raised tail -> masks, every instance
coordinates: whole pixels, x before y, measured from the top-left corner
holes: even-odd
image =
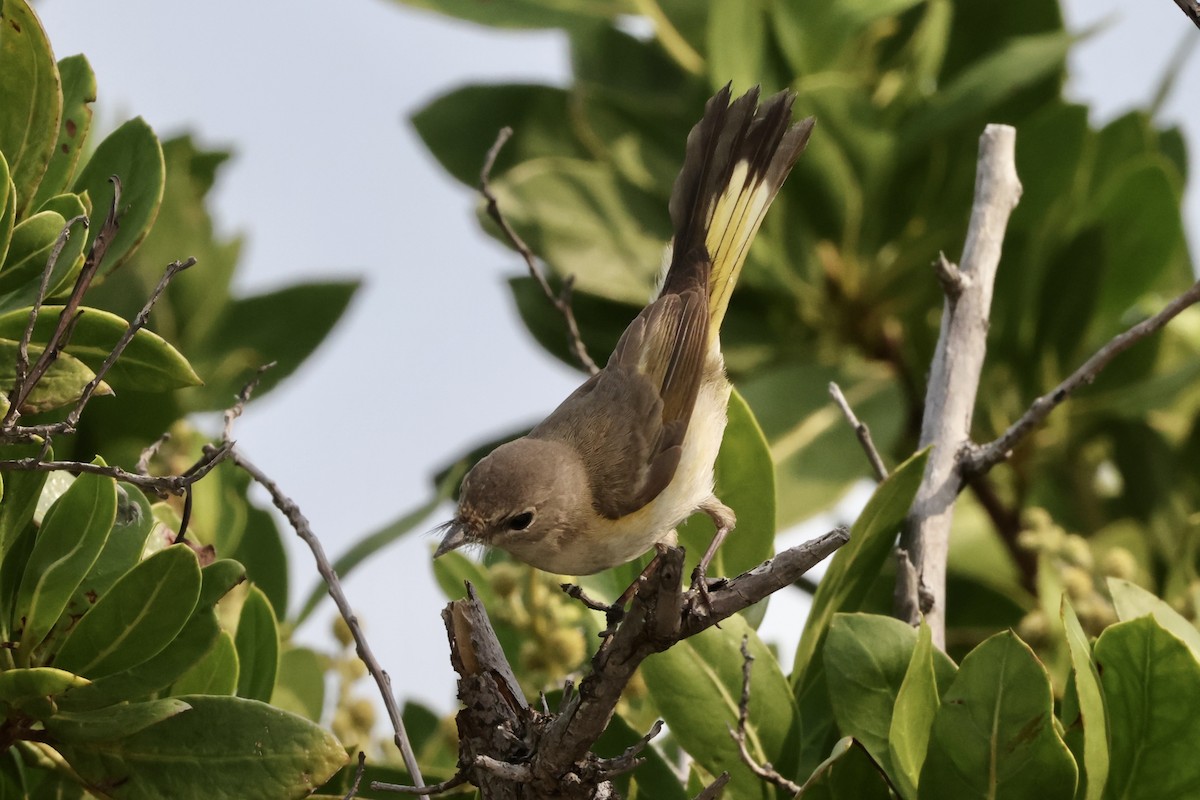
[[[771,203],[807,143],[814,123],[812,116],[791,125],[791,110],[795,94],[784,90],[758,105],[759,91],[757,86],[730,103],[731,90],[728,84],[707,102],[704,116],[688,135],[684,163],[670,198],[670,212],[674,230],[672,258],[661,292],[681,291],[698,283],[707,286],[709,308],[708,333],[710,345],[717,340],[721,323],[751,243]]]

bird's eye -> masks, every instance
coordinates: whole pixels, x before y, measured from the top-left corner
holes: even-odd
[[[510,518],[507,525],[510,530],[517,531],[525,530],[533,522],[533,511],[525,511]]]

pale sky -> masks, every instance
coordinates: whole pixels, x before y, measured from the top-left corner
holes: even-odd
[[[516,319],[503,281],[521,269],[517,258],[481,234],[473,217],[475,197],[441,172],[406,121],[409,115],[434,97],[466,83],[532,81],[562,85],[568,73],[566,42],[558,34],[499,32],[461,24],[380,0],[346,0],[338,4],[276,1],[173,3],[156,0],[45,0],[36,5],[58,57],[84,52],[95,70],[99,87],[98,124],[105,129],[130,116],[143,115],[162,138],[187,129],[206,146],[234,149],[237,157],[223,168],[214,195],[219,229],[248,235],[237,283],[244,291],[262,291],[297,280],[359,275],[367,281],[340,327],[300,372],[248,411],[235,430],[240,447],[297,501],[332,556],[428,498],[430,472],[473,444],[538,420],[575,386],[580,376],[542,354]],[[445,712],[453,707],[453,681],[439,612],[445,601],[432,582],[430,539],[414,534],[353,574],[345,586],[401,699],[417,697]],[[1076,32],[1108,19],[1110,23],[1074,51],[1071,96],[1091,102],[1100,122],[1148,99],[1181,38],[1200,34],[1170,0],[1067,0],[1067,19]],[[1184,79],[1163,111],[1163,120],[1183,121],[1193,155],[1200,153],[1200,108],[1192,82]],[[292,556],[292,603],[298,603],[316,578],[309,555],[286,534]],[[769,614],[767,635],[794,641],[797,607],[780,603]],[[324,645],[332,603],[302,635]],[[1194,243],[1200,227],[1200,201],[1191,189],[1186,222]]]

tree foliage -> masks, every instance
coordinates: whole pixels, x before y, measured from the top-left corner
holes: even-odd
[[[797,91],[797,113],[819,119],[813,139],[759,234],[723,329],[724,351],[739,394],[725,444],[731,470],[718,469],[718,496],[745,497],[737,515],[774,505],[774,526],[739,528],[728,544],[758,554],[780,531],[831,507],[870,472],[852,434],[827,399],[826,386],[836,380],[894,464],[913,450],[919,430],[928,368],[938,333],[941,290],[928,265],[962,246],[971,199],[978,136],[988,121],[1014,125],[1023,196],[1009,226],[992,311],[988,356],[975,413],[975,441],[990,441],[1099,347],[1193,281],[1179,210],[1188,163],[1180,132],[1137,109],[1100,126],[1062,93],[1071,43],[1056,2],[1024,0],[999,6],[952,0],[793,2],[466,3],[424,0],[411,4],[487,26],[557,28],[569,41],[572,75],[566,87],[476,83],[432,99],[412,120],[417,132],[451,177],[474,189],[484,153],[503,125],[516,132],[497,160],[490,180],[505,216],[560,280],[573,279],[575,312],[585,341],[600,362],[652,290],[669,228],[666,199],[682,158],[682,143],[708,95],[725,83]],[[823,580],[794,662],[756,654],[750,721],[777,732],[753,738],[751,752],[799,784],[816,774],[806,797],[1105,796],[1105,783],[1163,797],[1182,791],[1126,753],[1145,752],[1136,726],[1111,724],[1135,684],[1150,685],[1158,668],[1126,657],[1156,647],[1187,651],[1179,637],[1195,627],[1197,481],[1197,314],[1191,310],[1160,336],[1136,345],[959,500],[952,538],[946,659],[922,633],[875,615],[890,611],[893,576],[888,551],[908,503],[902,499],[872,545],[853,537]],[[733,770],[726,797],[760,797],[774,792],[742,766],[723,728],[739,690],[741,625],[650,659],[623,704],[621,724],[638,730],[660,715],[672,731],[664,753],[686,752],[696,780]],[[534,692],[584,661],[572,631],[578,614],[537,577],[493,554],[481,566],[452,555],[434,567],[451,597],[465,577],[476,583],[527,689]],[[510,279],[515,309],[549,354],[572,363],[561,319],[528,277]],[[650,769],[631,778],[639,794],[679,796],[674,780]],[[1105,580],[1163,596],[1151,622]],[[636,573],[637,565],[583,580],[586,588],[611,593]],[[1119,657],[1088,640],[1101,633],[1127,650]],[[1152,693],[1140,695],[1138,714],[1155,715]],[[750,640],[762,612],[748,614]],[[481,212],[483,229],[500,234]]]
[[[225,464],[194,486],[187,543],[174,543],[184,509],[180,497],[148,497],[136,486],[102,474],[0,470],[0,798],[301,797],[320,785],[346,761],[345,747],[322,726],[325,671],[348,662],[291,646],[287,640],[287,573],[280,533],[272,517],[246,500],[249,478]],[[258,366],[273,359],[279,364],[260,389],[268,391],[306,358],[340,317],[356,287],[352,282],[300,284],[259,296],[236,297],[230,289],[239,243],[216,236],[204,203],[225,153],[202,151],[186,137],[161,143],[148,122],[135,117],[102,136],[90,124],[98,85],[82,54],[56,61],[42,26],[25,0],[3,0],[0,22],[0,412],[0,460],[56,457],[133,471],[142,451],[166,431],[174,435],[149,464],[159,474],[177,474],[195,461],[206,439],[184,419],[189,412],[226,408]],[[200,262],[193,272],[182,272],[104,377],[73,438],[19,434],[66,421],[170,263],[190,256]],[[35,302],[45,296],[28,340],[29,364],[53,344],[63,314],[75,318],[65,346],[26,398],[16,396],[18,354]],[[113,237],[78,311],[70,304],[92,248],[106,229]],[[119,179],[118,228],[105,227],[116,189],[110,175]]]

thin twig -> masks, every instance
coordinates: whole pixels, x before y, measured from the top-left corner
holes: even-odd
[[[75,473],[86,473],[109,477],[134,485],[141,489],[161,495],[170,494],[179,495],[188,487],[201,479],[229,455],[230,448],[226,446],[210,446],[194,464],[184,474],[168,476],[150,476],[129,471],[113,466],[105,466],[87,462],[58,460],[48,461],[35,457],[16,459],[0,460],[0,471],[46,472],[65,471]]]
[[[394,730],[394,740],[400,750],[410,775],[419,788],[425,785],[392,690],[390,678],[377,661],[341,586],[340,582],[320,542],[297,504],[281,490],[277,483],[251,462],[237,448],[232,448],[230,456],[234,463],[244,470],[270,494],[273,503],[312,552],[319,573],[326,584],[329,593],[346,623],[356,644],[356,651],[377,684]]]
[[[135,472],[140,475],[149,475],[149,462],[158,452],[171,438],[170,432],[164,432],[157,440],[143,449],[135,466]]]
[[[600,370],[585,349],[571,303],[573,277],[569,276],[564,280],[561,292],[556,295],[528,246],[510,225],[499,208],[498,201],[490,186],[490,175],[500,150],[513,134],[512,128],[505,127],[500,130],[494,143],[488,151],[481,171],[479,189],[486,202],[487,213],[494,220],[510,243],[523,258],[531,275],[547,298],[563,317],[567,327],[570,347],[577,360],[593,376]]]
[[[748,649],[748,637],[744,636],[741,645],[741,653],[743,657],[743,679],[737,728],[728,727],[729,733],[737,745],[741,760],[760,779],[782,789],[794,797],[802,788],[781,774],[768,762],[759,764],[749,751],[747,743],[747,731],[751,686],[751,675],[754,658]]]
[[[375,781],[371,782],[371,788],[376,791],[387,791],[397,793],[428,796],[443,793],[466,783],[467,779],[465,772],[460,771],[451,778],[442,782],[425,786],[416,786],[397,784]]]
[[[703,789],[693,800],[717,800],[722,796],[724,787],[729,781],[731,776],[729,772],[723,772],[714,779],[713,783]]]
[[[363,777],[365,772],[366,760],[366,756],[363,751],[359,751],[358,756],[358,761],[354,780],[352,785],[348,792],[344,795],[343,800],[353,800],[357,795]]]
[[[2,422],[0,428],[8,428],[19,415],[19,408],[11,402],[27,378],[29,367],[28,347],[32,339],[39,313],[49,289],[49,281],[54,269],[71,234],[71,228],[78,223],[82,223],[86,231],[89,224],[87,215],[78,215],[67,222],[59,234],[42,273],[38,291],[27,321],[26,327],[18,345],[15,380],[10,399],[10,406]]]
[[[190,257],[182,261],[175,261],[167,266],[156,287],[134,319],[128,324],[123,334],[82,392],[75,406],[67,417],[67,423],[72,429],[77,424],[85,407],[97,388],[139,331],[147,324],[150,313],[175,275],[189,268],[197,263],[195,258]]]
[[[834,401],[853,428],[878,480],[882,482],[889,474],[884,462],[873,441],[868,426],[857,418],[840,388],[836,382],[830,382],[829,391]]]
[[[1200,28],[1200,0],[1175,0],[1176,5],[1189,17],[1198,28]]]
[[[661,731],[664,725],[664,720],[658,719],[647,733],[636,742],[628,747],[621,755],[600,761],[600,767],[607,777],[613,777],[630,772],[645,761],[639,755]]]
[[[70,295],[60,312],[57,324],[40,356],[21,383],[16,386],[10,396],[10,407],[0,428],[7,429],[19,416],[19,409],[69,341],[71,332],[78,318],[77,313],[84,297],[109,247],[119,228],[118,210],[121,193],[121,182],[115,175],[110,177],[114,190],[113,199],[105,220],[98,232]]]
[[[1141,340],[1163,328],[1169,321],[1190,306],[1200,301],[1200,280],[1167,304],[1161,311],[1112,338],[1052,391],[1036,399],[1024,414],[993,442],[978,446],[968,446],[959,456],[959,470],[966,475],[981,474],[1007,458],[1019,441],[1040,423],[1075,390],[1094,381],[1098,374],[1119,354]]]

